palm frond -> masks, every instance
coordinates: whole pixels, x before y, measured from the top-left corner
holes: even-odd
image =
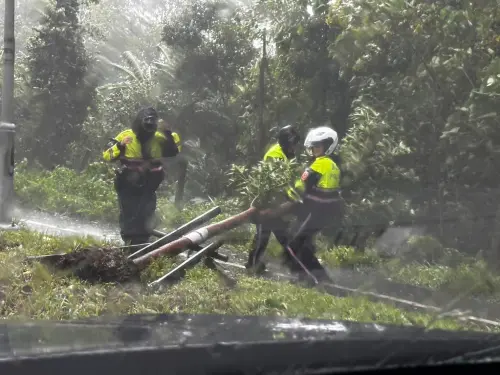
[[[138,80],[138,78],[135,73],[131,70],[119,64],[113,62],[106,57],[102,55],[99,55],[99,60],[102,61],[118,70],[124,73],[134,80]]]
[[[142,81],[144,78],[144,72],[139,61],[133,54],[131,51],[125,51],[122,55],[122,57],[127,64],[137,77],[139,77]]]

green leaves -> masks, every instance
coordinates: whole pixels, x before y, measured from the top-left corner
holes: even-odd
[[[25,111],[29,114],[27,120],[33,128],[32,132],[27,135],[26,146],[37,159],[46,167],[50,168],[56,165],[65,163],[70,144],[79,138],[83,132],[83,124],[87,116],[88,108],[95,96],[95,82],[88,77],[90,65],[90,59],[84,45],[82,36],[83,32],[78,19],[79,6],[77,1],[66,1],[68,2],[47,5],[47,13],[42,17],[39,32],[30,39],[28,47],[28,65],[30,73],[29,95],[30,99]]]
[[[273,160],[271,161],[262,161],[250,168],[237,165],[232,165],[228,174],[230,182],[235,188],[239,202],[242,207],[247,208],[251,205],[258,207],[269,207],[277,204],[283,202],[286,188],[292,183],[294,179],[299,177],[298,164],[295,160],[289,161]]]
[[[222,195],[234,191],[242,205],[269,205],[279,200],[286,185],[296,177],[292,167],[263,164],[248,169],[239,165],[261,158],[261,134],[272,127],[293,123],[304,135],[308,128],[327,123],[337,130],[340,137],[344,188],[352,194],[348,201],[350,220],[407,217],[412,209],[422,215],[453,214],[449,207],[455,205],[480,214],[479,206],[471,199],[454,193],[462,187],[498,187],[500,162],[498,102],[500,94],[500,32],[496,0],[480,0],[480,7],[467,2],[389,0],[377,3],[371,0],[338,1],[266,0],[240,8],[215,1],[165,5],[140,2],[110,0],[81,8],[85,27],[99,29],[101,41],[81,30],[76,32],[75,14],[66,20],[64,12],[45,12],[26,64],[17,64],[16,88],[30,81],[17,95],[21,153],[42,157],[52,152],[52,143],[67,149],[59,153],[66,163],[71,158],[87,163],[86,152],[98,158],[106,139],[129,125],[138,103],[153,102],[184,140],[200,139],[196,146],[183,148],[189,162],[187,189],[191,196]],[[95,51],[107,57],[91,70],[105,79],[94,100],[92,89],[82,91],[83,84],[66,85],[84,71],[81,38]],[[264,112],[259,110],[259,62],[263,28],[267,36],[267,70],[265,76]],[[53,54],[51,41],[65,30],[69,32]],[[234,163],[229,189],[226,173],[229,163]],[[453,234],[448,241],[460,242]],[[157,19],[154,11],[163,9]],[[71,17],[71,27],[64,26]],[[490,246],[483,240],[480,247]]]

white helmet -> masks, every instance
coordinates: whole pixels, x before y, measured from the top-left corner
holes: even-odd
[[[305,140],[304,145],[308,150],[313,147],[319,145],[324,144],[326,149],[325,152],[326,155],[330,155],[334,152],[337,147],[338,143],[338,133],[329,127],[325,126],[321,126],[310,130]]]

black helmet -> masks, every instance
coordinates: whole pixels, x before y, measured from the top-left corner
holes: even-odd
[[[288,148],[291,146],[296,146],[300,141],[300,136],[298,132],[295,128],[295,127],[291,125],[288,125],[281,128],[278,133],[278,142],[282,148]]]
[[[140,133],[153,134],[157,131],[158,125],[158,115],[156,111],[153,107],[145,107],[140,109],[138,113],[134,122],[134,131],[138,131]]]

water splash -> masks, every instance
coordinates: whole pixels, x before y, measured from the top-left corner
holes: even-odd
[[[73,218],[57,214],[40,212],[16,207],[14,210],[14,216],[19,222],[20,226],[52,235],[59,236],[67,236],[92,237],[102,241],[119,241],[120,239],[118,228],[109,224],[96,222]]]

